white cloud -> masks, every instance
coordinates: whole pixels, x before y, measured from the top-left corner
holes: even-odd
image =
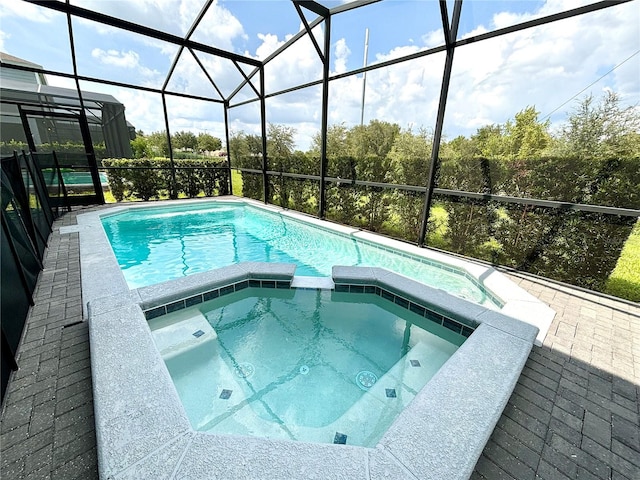
[[[0,31],[0,51],[5,51],[5,40],[11,38],[11,35],[1,30]]]
[[[193,35],[192,39],[199,42],[229,51],[236,51],[233,44],[238,40],[245,40],[248,38],[239,20],[227,9],[214,1],[210,7]],[[187,2],[183,1],[183,8],[181,8],[181,13],[183,18],[188,18],[185,12],[190,12],[199,11],[192,8],[185,8]]]
[[[0,0],[0,18],[7,17],[16,17],[39,23],[50,23],[56,15],[60,15],[59,13],[48,9],[39,7],[25,2],[13,0]]]
[[[262,42],[256,50],[255,58],[262,60],[266,59],[270,55],[276,50],[282,46],[291,36],[288,37],[283,40],[282,41],[278,40],[278,36],[273,34],[266,34],[258,33],[257,36]],[[247,56],[251,56],[250,53],[247,52]]]
[[[92,57],[96,58],[105,64],[125,68],[134,68],[138,66],[140,58],[136,52],[130,50],[126,52],[124,51],[110,50],[106,51],[98,48],[94,48],[91,53]]]
[[[444,40],[444,33],[442,29],[440,29],[433,31],[429,32],[421,37],[422,41],[426,47],[431,48],[438,46],[444,45],[445,41]]]
[[[111,49],[106,51],[99,48],[94,48],[91,52],[91,56],[106,65],[110,65],[121,68],[130,69],[135,69],[137,73],[138,73],[144,77],[152,77],[156,76],[160,73],[156,70],[151,69],[140,64],[140,55],[136,52],[131,50],[125,51],[120,51]]]
[[[335,45],[334,52],[335,72],[339,74],[347,71],[346,65],[351,52],[346,43],[346,40],[343,38],[337,41]]]

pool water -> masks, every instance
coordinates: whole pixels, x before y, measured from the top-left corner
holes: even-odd
[[[296,265],[296,276],[330,276],[333,265],[382,267],[434,287],[483,305],[495,304],[493,299],[478,285],[462,274],[432,262],[428,263],[380,248],[366,242],[251,206],[217,202],[205,205],[191,206],[141,208],[101,218],[102,223],[125,278],[130,288],[136,288],[182,277],[191,274],[247,261],[292,263]]]
[[[295,289],[285,290],[249,288],[203,304],[148,321],[154,337],[194,429],[215,433],[248,435],[304,441],[374,446],[396,417],[463,342],[464,338],[375,295],[338,293],[327,290]]]

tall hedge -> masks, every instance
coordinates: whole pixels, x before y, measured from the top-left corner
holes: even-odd
[[[603,290],[637,218],[532,206],[492,200],[436,195],[433,201],[439,213],[429,226],[427,241],[440,248],[592,289]],[[589,159],[547,157],[518,160],[478,158],[440,159],[436,175],[436,187],[477,193],[636,209],[640,209],[640,158]],[[345,179],[338,184],[327,184],[327,217],[340,222],[381,232],[415,242],[418,236],[424,201],[424,193],[410,191],[356,186],[351,181],[355,179],[424,186],[428,159],[415,159],[411,165],[399,161],[389,162],[385,158],[343,156],[328,159],[328,176]],[[169,190],[170,174],[168,160],[104,160],[105,167],[149,166],[162,169],[153,171],[116,169],[108,171],[111,189],[118,201],[132,194],[147,199]],[[227,170],[209,170],[200,161],[176,160],[176,190],[190,196],[227,192]],[[270,176],[269,202],[312,214],[317,212],[319,186],[317,181]],[[270,159],[270,170],[318,175],[319,159],[297,152],[289,157]],[[242,172],[244,196],[263,199],[262,174]],[[252,155],[245,166],[256,168],[258,158]],[[185,166],[202,167],[189,170]]]
[[[636,222],[637,218],[561,209],[555,209],[489,201],[476,201],[450,197],[439,197],[449,216],[448,229],[445,235],[446,248],[452,251],[595,290],[603,290],[607,279],[615,267],[621,251]],[[636,209],[640,209],[640,158],[587,159],[548,157],[523,160],[501,160],[480,158],[460,160],[442,160],[437,175],[437,186],[441,188],[490,194]]]
[[[227,195],[229,191],[229,180],[226,160],[216,159],[174,159],[175,171],[175,184],[173,181],[171,161],[165,158],[153,159],[104,159],[102,163],[107,169],[107,175],[110,188],[114,198],[118,201],[136,197],[146,201],[163,196],[176,197],[180,194],[192,198],[202,194],[206,196]]]
[[[603,290],[637,218],[523,205],[490,200],[436,195],[433,202],[445,213],[429,225],[427,241],[447,250],[596,290]],[[476,158],[456,159],[445,158],[439,161],[436,177],[436,187],[477,193],[636,209],[640,209],[640,158],[589,159],[547,157],[520,160]],[[328,159],[328,176],[344,178],[344,182],[327,185],[327,217],[340,222],[381,232],[415,242],[418,236],[425,194],[410,191],[387,189],[375,189],[353,185],[351,179],[380,181],[424,186],[428,161],[415,161],[413,166],[398,161],[395,166],[382,159],[344,156]],[[319,195],[317,187],[300,201],[291,192],[302,187],[302,182],[273,177],[271,181],[271,202],[302,211],[310,211],[311,195]],[[261,175],[252,175],[257,193],[262,191]]]

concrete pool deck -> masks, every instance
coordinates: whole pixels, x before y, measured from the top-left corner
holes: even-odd
[[[631,479],[640,476],[638,436],[638,385],[640,381],[640,310],[638,306],[605,298],[524,275],[514,274],[509,276],[533,295],[550,304],[557,313],[542,347],[534,347],[504,411],[472,474],[471,478],[610,478]],[[82,321],[78,233],[60,235],[60,225],[74,225],[76,212],[71,212],[56,222],[35,296],[36,304],[31,310],[18,356],[21,369],[13,375],[4,404],[2,420],[2,463],[0,473],[3,478],[97,478],[87,324]],[[244,455],[233,460],[241,463],[261,454],[248,448]]]

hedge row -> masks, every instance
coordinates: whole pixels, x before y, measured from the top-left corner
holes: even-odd
[[[173,181],[171,160],[164,158],[154,159],[106,159],[102,161],[103,166],[108,168],[107,175],[110,189],[115,199],[119,201],[134,197],[140,198],[145,201],[163,196],[175,198],[180,194],[193,198],[203,193],[205,196],[226,195],[229,191],[229,180],[226,160],[216,159],[174,159],[175,171],[175,182]]]
[[[440,195],[435,197],[438,215],[432,209],[427,236],[427,244],[465,255],[592,289],[602,291],[637,220],[633,217],[537,207],[509,203]],[[640,209],[640,158],[597,160],[593,159],[541,158],[519,161],[500,160],[476,158],[463,160],[442,159],[435,179],[438,188],[507,196],[531,198],[636,209]],[[342,184],[327,184],[327,218],[343,223],[376,231],[413,242],[417,241],[425,195],[419,192],[352,185],[351,178],[402,184],[408,178],[418,185],[424,181],[428,164],[402,165],[406,174],[391,169],[375,172],[384,162],[369,158],[362,160],[347,157],[329,160],[328,175],[346,179]],[[270,177],[269,203],[317,215],[320,182],[282,177]],[[243,196],[260,199],[263,195],[262,176],[243,172]],[[299,173],[318,174],[312,161],[310,169]],[[272,165],[285,163],[274,159]]]
[[[47,147],[59,154],[69,153],[76,154],[85,154],[85,149],[84,144],[72,142],[61,143],[57,142],[51,142]],[[19,152],[23,150],[28,151],[30,150],[27,143],[14,140],[0,142],[0,154],[5,155],[11,155],[15,150]],[[106,153],[106,146],[102,143],[93,145],[94,152],[97,158],[101,158],[104,157]]]

